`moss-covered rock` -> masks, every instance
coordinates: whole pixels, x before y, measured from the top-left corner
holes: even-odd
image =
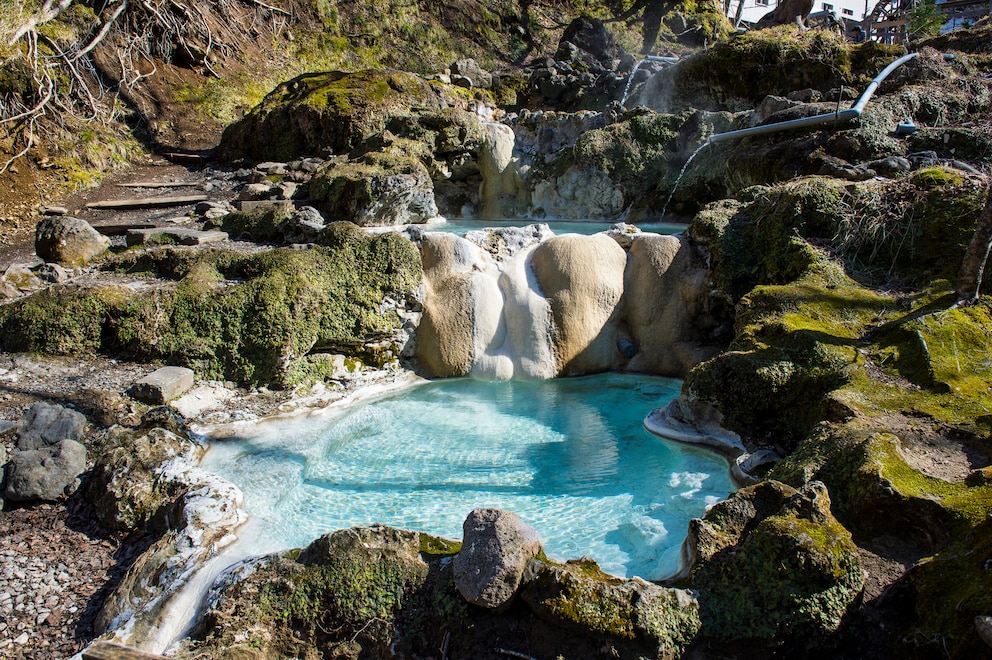
[[[390,650],[409,650],[417,637],[430,634],[422,625],[433,617],[452,622],[464,616],[468,605],[453,595],[449,566],[438,561],[456,552],[458,545],[428,535],[380,526],[337,531],[319,538],[301,552],[294,551],[262,560],[251,568],[250,574],[228,586],[204,619],[198,641],[188,643],[182,657],[390,657]]]
[[[419,252],[404,238],[393,233],[373,237],[340,235],[342,245],[304,250],[277,249],[255,255],[222,250],[188,252],[166,247],[150,251],[125,253],[109,263],[109,267],[134,275],[143,273],[168,279],[146,293],[123,287],[87,288],[57,286],[0,309],[0,325],[4,330],[3,350],[41,352],[65,355],[85,355],[100,352],[147,360],[161,360],[195,369],[200,377],[226,379],[248,384],[293,384],[302,376],[296,369],[308,353],[324,351],[360,356],[367,363],[380,365],[397,358],[401,345],[383,351],[382,345],[401,324],[397,314],[382,307],[386,295],[402,300],[420,284]]]
[[[697,558],[689,580],[699,591],[703,635],[727,640],[754,641],[798,651],[812,649],[837,627],[863,586],[863,575],[851,536],[830,513],[830,500],[823,484],[812,484],[800,492],[779,482],[765,482],[741,490],[709,510],[704,518],[690,524],[690,539]]]
[[[344,163],[331,162],[316,172],[309,186],[313,204],[328,218],[335,221],[350,221],[361,226],[385,226],[422,223],[438,215],[431,178],[426,168],[419,159],[405,154],[390,154],[380,152],[367,154],[356,161]]]
[[[415,74],[392,70],[375,71],[370,70],[355,73],[333,72],[304,74],[278,86],[244,118],[226,129],[218,152],[219,158],[229,161],[245,158],[251,160],[290,160],[301,156],[318,154],[326,149],[336,154],[348,154],[364,140],[382,131],[393,117],[441,110],[445,105],[428,82]]]
[[[593,561],[579,560],[561,564],[536,561],[532,569],[536,575],[525,584],[522,597],[537,615],[558,625],[584,632],[591,632],[622,643],[641,647],[647,657],[678,658],[699,632],[699,607],[694,594],[686,590],[665,588],[639,580],[621,580],[602,573]]]
[[[646,84],[638,99],[639,103],[661,111],[676,111],[689,107],[706,110],[750,110],[767,95],[812,88],[824,93],[841,85],[857,86],[870,80],[881,68],[877,63],[897,57],[898,47],[884,46],[871,42],[856,46],[847,42],[835,32],[824,30],[801,31],[790,25],[738,34],[688,58],[677,66],[664,71]]]

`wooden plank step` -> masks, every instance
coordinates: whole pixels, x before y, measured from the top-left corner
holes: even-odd
[[[150,181],[148,182],[134,182],[118,183],[117,185],[121,187],[134,188],[162,188],[185,187],[194,187],[200,184],[197,182],[185,182],[181,181],[169,182],[156,182]]]
[[[133,222],[118,222],[90,225],[97,231],[107,236],[123,235],[131,230],[152,228],[156,226],[154,222],[140,221]]]
[[[82,660],[167,660],[164,656],[149,653],[118,644],[104,641],[98,641],[82,651]]]
[[[86,207],[92,209],[144,209],[186,205],[208,200],[208,196],[204,194],[197,195],[173,196],[112,200],[88,203]]]

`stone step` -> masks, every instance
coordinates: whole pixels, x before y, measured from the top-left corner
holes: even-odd
[[[185,367],[166,366],[155,371],[133,384],[131,393],[136,399],[152,404],[164,404],[180,396],[190,389],[194,383],[194,371]]]
[[[181,245],[200,245],[228,240],[228,234],[225,232],[209,230],[208,231],[184,228],[155,227],[129,230],[126,237],[126,243],[129,247],[154,243],[174,242]]]

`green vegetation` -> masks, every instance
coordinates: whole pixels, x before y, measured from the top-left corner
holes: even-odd
[[[277,249],[255,256],[219,250],[189,252],[167,247],[125,253],[110,261],[106,267],[130,274],[167,278],[167,283],[144,295],[121,287],[98,289],[55,287],[0,309],[0,327],[4,330],[3,350],[81,356],[101,352],[148,360],[160,360],[193,368],[200,377],[227,379],[246,384],[292,385],[308,375],[307,363],[300,360],[313,351],[345,353],[377,366],[397,356],[363,346],[387,338],[400,323],[395,313],[379,311],[385,295],[403,296],[418,284],[420,275],[419,255],[410,243],[394,233],[371,237],[353,235],[336,247],[319,247],[304,251]]]
[[[851,536],[830,513],[830,500],[822,484],[798,491],[771,480],[734,493],[729,499],[712,507],[695,531],[699,560],[688,581],[701,591],[702,635],[726,639],[748,639],[795,651],[814,648],[840,625],[841,619],[862,588],[863,576]]]

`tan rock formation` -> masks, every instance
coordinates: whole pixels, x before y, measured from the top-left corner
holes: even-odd
[[[417,336],[417,356],[433,374],[440,377],[465,376],[471,371],[475,356],[473,337],[475,318],[472,300],[472,265],[477,256],[475,246],[461,238],[451,234],[434,233],[425,235],[421,247],[425,287],[424,310]]]
[[[481,218],[486,219],[493,219],[523,215],[527,209],[527,199],[526,190],[516,169],[513,158],[513,152],[515,140],[513,129],[504,124],[486,121],[483,125],[483,135],[478,155],[479,166],[483,179],[480,189]]]
[[[620,303],[623,292],[626,253],[614,240],[605,235],[582,236],[569,234],[552,238],[538,246],[533,253],[531,264],[540,287],[551,304],[554,327],[554,352],[559,375],[573,375],[608,370],[621,364],[621,355],[616,347],[621,313]]]
[[[626,317],[632,340],[640,349],[628,365],[628,370],[683,377],[694,364],[711,356],[713,349],[702,344],[699,330],[694,326],[694,321],[701,312],[708,290],[708,274],[704,268],[694,266],[691,248],[684,238],[676,235],[641,234],[635,238],[630,247],[630,262],[625,279],[626,305]]]

